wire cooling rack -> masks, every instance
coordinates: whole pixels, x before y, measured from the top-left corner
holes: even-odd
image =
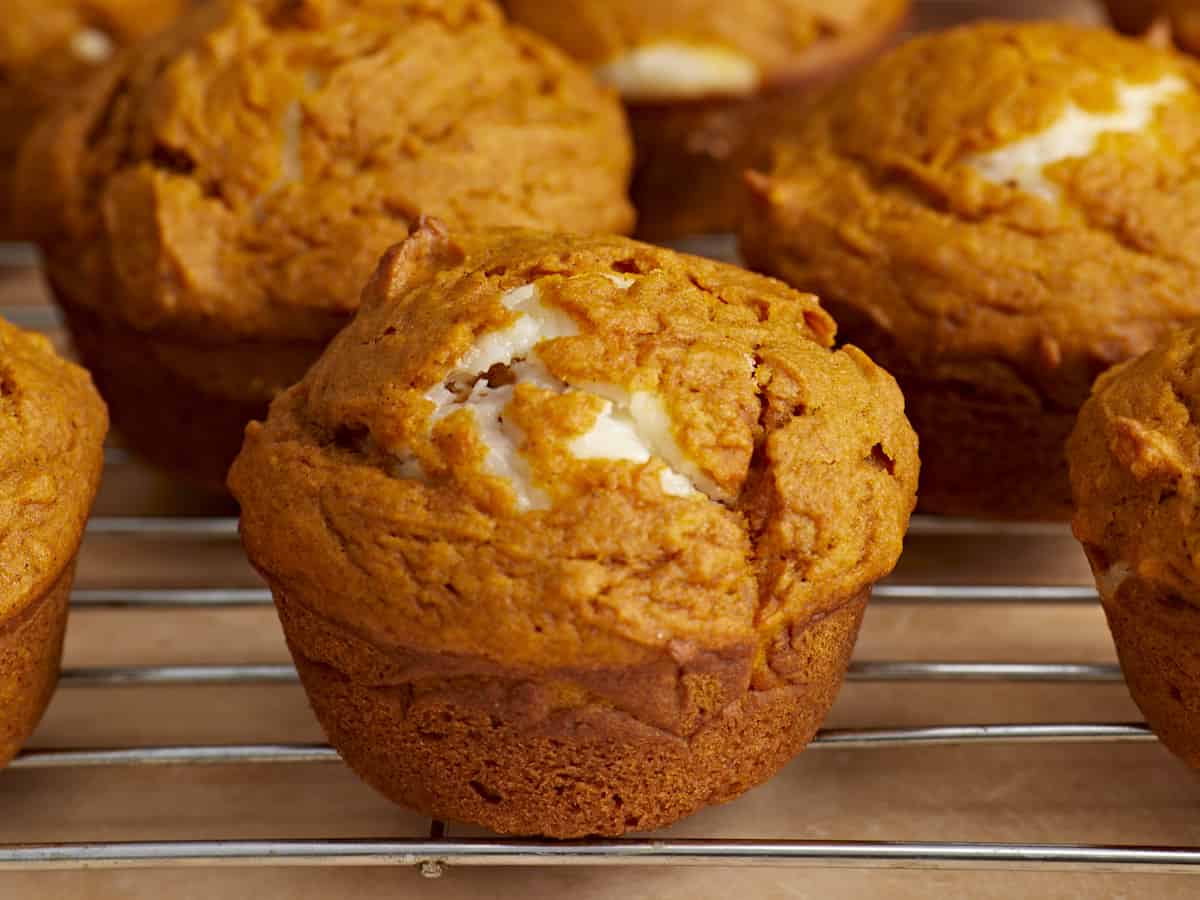
[[[0,844],[0,873],[17,870],[185,866],[407,866],[430,878],[456,866],[706,866],[770,865],[804,867],[1056,870],[1200,874],[1200,846],[1152,846],[1046,843],[990,843],[954,841],[772,840],[698,838],[555,841],[449,836],[444,822],[431,821],[425,837],[362,839],[78,841],[67,843]],[[825,729],[806,752],[891,750],[952,745],[969,754],[995,745],[1148,743],[1156,739],[1141,723],[1064,721],[1021,724],[940,724],[922,727]],[[292,767],[341,765],[331,747],[312,743],[183,744],[27,750],[12,763],[13,770],[147,770],[153,767]],[[1110,663],[908,660],[853,662],[847,676],[851,683],[978,685],[1110,685],[1122,681],[1118,667]],[[295,669],[279,664],[82,666],[63,670],[60,692],[115,687],[147,692],[166,687],[216,687],[232,691],[298,682]],[[943,584],[932,578],[877,585],[872,605],[1007,607],[1097,605],[1095,589],[1074,584],[970,582]],[[72,594],[72,609],[133,615],[146,610],[172,617],[199,610],[234,610],[270,607],[270,593],[261,587],[225,586],[216,579],[203,586],[78,587]],[[237,545],[237,520],[226,517],[174,517],[112,514],[110,509],[90,522],[87,538],[137,550],[143,559],[148,547],[168,564],[180,553]],[[925,540],[1061,539],[1062,526],[915,517],[909,536]],[[54,332],[61,326],[54,309],[43,305],[5,306],[0,313],[22,327]],[[37,263],[27,247],[0,244],[0,267],[25,268]],[[134,463],[122,449],[106,450],[106,470],[114,474]],[[721,257],[728,249],[719,245],[688,248]]]
[[[410,866],[426,877],[439,877],[448,866],[731,866],[751,864],[794,866],[936,869],[1009,868],[1027,870],[1082,868],[1091,871],[1200,873],[1200,847],[1022,843],[914,842],[640,838],[565,842],[478,837],[450,838],[442,822],[433,821],[424,838],[339,839],[104,841],[0,845],[0,870],[179,866]],[[1155,737],[1139,723],[1054,722],[1031,724],[962,724],[880,729],[830,729],[821,732],[808,752],[958,745],[966,751],[988,745],[1149,742]],[[328,746],[308,743],[241,743],[26,750],[13,764],[13,769],[98,769],[237,765],[257,767],[341,765]],[[852,682],[900,683],[1089,684],[1120,682],[1120,670],[1110,663],[925,661],[853,662],[847,678]],[[150,690],[164,686],[240,688],[297,682],[295,670],[289,665],[229,664],[90,667],[64,670],[61,691],[114,686]],[[874,604],[938,605],[1097,604],[1095,590],[1078,585],[883,583],[875,590]],[[71,598],[75,610],[154,611],[169,614],[201,609],[234,609],[270,606],[270,593],[261,587],[198,587],[78,588]],[[226,517],[160,517],[103,515],[89,523],[88,538],[175,548],[237,542],[236,520]],[[928,539],[1024,537],[1062,533],[1061,527],[916,517],[910,534]],[[52,309],[30,306],[4,309],[7,318],[23,326],[51,330],[59,324]],[[131,464],[123,450],[110,449],[105,459],[109,471]]]

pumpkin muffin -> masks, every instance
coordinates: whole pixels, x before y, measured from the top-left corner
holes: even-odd
[[[907,16],[910,0],[757,0],[734,4],[719,0],[566,0],[502,0],[512,19],[541,33],[591,67],[599,79],[617,87],[627,104],[639,158],[632,193],[639,212],[639,234],[657,240],[734,229],[742,201],[741,172],[758,161],[765,136],[779,127],[781,120],[800,114],[814,86],[832,79],[882,46]]]
[[[332,743],[363,778],[394,800],[438,817],[477,822],[502,832],[567,837],[652,829],[739,794],[770,776],[812,738],[841,683],[871,586],[894,566],[913,504],[919,460],[893,379],[855,348],[831,350],[835,325],[814,299],[744,270],[613,237],[571,237],[508,229],[453,242],[435,222],[386,255],[364,295],[362,309],[300,383],[277,398],[265,424],[253,423],[230,475],[248,555],[270,583],[291,649],[312,703]]]
[[[21,331],[0,318],[0,768],[11,760],[34,729],[50,699],[57,680],[75,557],[101,474],[107,419],[105,408],[85,371],[57,357],[46,338]]]
[[[1083,407],[1068,446],[1072,488],[1077,508],[1072,526],[1091,563],[1127,683],[1137,704],[1166,746],[1195,767],[1200,767],[1200,417],[1200,328],[1190,326],[1172,333],[1152,351],[1103,374]]]
[[[18,200],[44,252],[46,271],[80,351],[132,447],[165,468],[220,487],[248,419],[264,416],[272,395],[296,380],[353,313],[359,291],[384,249],[405,237],[420,214],[432,211],[461,227],[510,224],[582,231],[626,231],[633,225],[625,190],[632,152],[619,101],[547,42],[505,24],[497,6],[477,0],[214,0],[100,74],[33,134],[22,155]]]
[[[19,148],[39,117],[81,80],[109,61],[124,46],[136,42],[165,27],[189,5],[189,0],[5,0],[0,35],[0,146],[0,241],[18,236],[10,215],[11,183]]]
[[[921,508],[935,513],[1064,520],[1072,509],[1063,446],[1095,376],[1114,363],[1147,350],[1172,324],[1200,314],[1200,92],[1200,71],[1192,60],[1099,30],[1064,24],[978,24],[912,40],[833,91],[799,129],[778,140],[768,172],[748,175],[754,212],[744,220],[741,249],[751,265],[820,295],[846,336],[893,373],[905,392],[910,418],[922,439]]]

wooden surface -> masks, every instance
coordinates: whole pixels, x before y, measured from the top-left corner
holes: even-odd
[[[1157,745],[1093,745],[813,751],[803,755],[774,780],[731,805],[706,811],[666,832],[689,837],[1057,842],[1200,845],[1200,782]],[[1165,876],[758,869],[451,870],[438,882],[425,881],[407,869],[222,870],[200,869],[0,874],[0,898],[52,897],[107,898],[447,898],[584,898],[811,897],[1192,897],[1200,895],[1200,877]],[[429,822],[385,803],[338,764],[286,767],[129,770],[11,771],[0,775],[0,843],[151,839],[423,836]],[[37,748],[322,740],[298,686],[277,687],[61,689],[33,743]],[[1112,647],[1097,606],[921,606],[875,603],[868,614],[857,652],[859,660],[1113,661]],[[992,722],[1121,722],[1139,718],[1121,685],[853,684],[846,687],[827,724],[835,728]],[[263,610],[212,612],[78,612],[72,617],[66,655],[67,666],[288,662],[273,612]],[[894,582],[1087,584],[1086,565],[1064,529],[1025,537],[911,538]],[[92,537],[82,553],[78,587],[255,586],[257,579],[232,542],[179,543]],[[96,511],[100,515],[211,513],[222,506],[184,493],[133,463],[111,467]],[[43,302],[33,272],[0,274],[0,306]],[[958,19],[982,4],[940,3],[922,21]],[[1052,3],[993,4],[1008,12],[1046,10]],[[477,833],[452,825],[451,835]]]

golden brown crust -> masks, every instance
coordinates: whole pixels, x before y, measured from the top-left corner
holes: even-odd
[[[16,616],[5,619],[0,625],[0,769],[11,761],[34,730],[50,700],[57,682],[74,572],[74,559],[47,589],[23,608]]]
[[[681,638],[709,648],[759,642],[762,634],[841,602],[888,571],[898,555],[917,467],[915,443],[893,380],[854,348],[831,353],[832,323],[813,299],[732,267],[614,238],[567,239],[521,231],[497,232],[464,251],[431,224],[388,256],[364,296],[364,308],[299,385],[277,398],[266,426],[252,425],[229,483],[243,505],[244,536],[253,559],[295,599],[338,621],[370,628],[385,643],[402,634],[426,649],[542,665],[589,660],[635,662]],[[502,293],[535,280],[545,302],[570,313],[581,333],[542,344],[537,353],[552,374],[569,384],[606,384],[658,393],[675,422],[677,443],[731,503],[667,495],[659,485],[658,466],[574,459],[562,443],[587,429],[595,415],[592,393],[519,392],[511,415],[525,428],[532,471],[554,502],[550,508],[518,515],[508,485],[482,468],[482,452],[469,417],[449,416],[431,428],[427,394],[480,335],[506,325]],[[409,455],[420,461],[425,481],[389,475]],[[626,597],[648,590],[662,600],[631,615]],[[463,553],[506,578],[491,581],[460,565]],[[627,293],[604,277],[616,272],[637,278]],[[360,544],[356,534],[393,536]],[[286,533],[272,523],[294,521]],[[527,585],[515,598],[512,581]]]
[[[1073,492],[1077,510],[1072,526],[1100,571],[1118,563],[1129,567],[1134,573],[1200,603],[1200,535],[1195,524],[1200,522],[1200,434],[1193,416],[1200,403],[1200,330],[1186,327],[1173,332],[1151,352],[1115,368],[1098,378],[1092,395],[1084,405],[1068,447]]]
[[[512,19],[543,34],[576,58],[593,65],[606,63],[635,48],[662,42],[730,50],[753,61],[763,73],[765,85],[792,81],[812,72],[811,60],[822,56],[825,45],[835,45],[859,32],[873,32],[883,23],[896,23],[908,12],[909,0],[749,0],[733,4],[719,0],[664,0],[650,3],[634,0],[502,0]]]
[[[1199,184],[1192,162],[1200,145],[1200,69],[1185,58],[1100,31],[1065,25],[1024,23],[972,25],[909,42],[831,93],[797,130],[778,142],[769,174],[751,176],[753,207],[743,223],[743,249],[751,264],[821,296],[848,338],[863,346],[909,390],[967,394],[983,404],[1010,408],[1016,417],[1069,415],[1082,402],[1095,375],[1114,362],[1147,349],[1166,327],[1200,313],[1200,222],[1189,199]],[[970,162],[1058,123],[1070,104],[1097,115],[1112,111],[1119,84],[1151,84],[1167,77],[1179,79],[1181,90],[1154,110],[1149,126],[1135,133],[1104,135],[1087,156],[1066,159],[1046,168],[1047,196],[1035,195],[1018,183],[991,183]],[[954,433],[929,432],[924,441],[958,443]],[[1065,495],[1065,485],[1044,483],[1057,498]],[[980,471],[981,484],[997,476]],[[997,513],[980,503],[977,513]]]
[[[486,813],[461,790],[471,778],[451,760],[425,783],[438,799],[412,791],[422,766],[380,765],[382,749],[424,739],[388,705],[397,692],[450,682],[507,694],[523,683],[551,696],[557,709],[597,732],[595,748],[570,740],[554,767],[569,760],[650,770],[693,762],[715,767],[716,745],[731,738],[718,719],[762,702],[773,734],[794,721],[786,743],[750,751],[733,793],[758,780],[806,741],[828,704],[853,640],[858,612],[808,650],[805,635],[854,606],[894,564],[911,509],[919,462],[895,382],[855,348],[832,351],[833,323],[813,299],[736,268],[616,238],[575,238],[515,230],[477,234],[457,244],[432,222],[384,258],[356,318],[300,383],[277,398],[265,425],[252,424],[229,480],[242,507],[242,541],[274,590],[294,653],[316,666],[305,679],[334,742],[376,785],[398,799],[518,832],[613,833],[647,824],[622,825],[606,802],[567,815],[566,800],[532,804],[533,786],[504,782],[515,799]],[[546,379],[517,386],[502,415],[521,433],[520,451],[547,504],[522,511],[511,481],[489,468],[484,433],[464,411],[432,417],[436,396],[471,349],[520,322],[502,300],[531,286],[543,307],[568,316],[575,329],[535,345]],[[692,479],[710,493],[668,493],[663,459],[578,458],[570,447],[600,416],[598,393],[659,397]],[[717,767],[694,792],[676,795],[681,772],[672,773],[657,824],[721,796]],[[526,729],[530,711],[497,698],[495,746]],[[512,780],[543,745],[517,741],[499,765]],[[607,715],[660,736],[621,751]],[[450,718],[472,720],[460,691],[447,701]],[[483,379],[509,382],[492,366]]]
[[[544,834],[558,839],[658,829],[707,805],[725,802],[769,778],[813,738],[840,688],[866,604],[865,594],[790,634],[787,650],[793,664],[791,679],[767,690],[744,692],[705,721],[685,737],[651,724],[602,697],[514,674],[481,678],[428,677],[422,680],[367,680],[346,675],[339,665],[345,654],[334,651],[335,664],[326,661],[336,630],[278,596],[281,616],[300,675],[314,709],[331,742],[361,777],[394,801],[443,819],[472,821],[508,834]],[[700,708],[713,700],[685,673],[676,687]],[[637,678],[608,683],[610,697],[637,697]],[[351,645],[370,655],[370,645]]]
[[[1189,602],[1159,581],[1133,576],[1126,579],[1114,593],[1100,593],[1107,619],[1114,638],[1123,675],[1133,698],[1150,726],[1166,747],[1194,768],[1200,768],[1200,613],[1194,598]]]
[[[56,356],[47,338],[23,332],[0,319],[0,625],[42,597],[64,572],[76,553],[101,473],[102,445],[107,427],[107,414],[86,372]]]
[[[56,356],[47,338],[21,331],[0,318],[0,767],[7,763],[36,726],[56,684],[75,556],[100,478],[107,413],[86,372]]]
[[[405,237],[419,213],[435,213],[463,227],[508,223],[589,231],[623,231],[633,224],[625,192],[631,153],[619,104],[584,72],[540,39],[503,24],[498,10],[485,0],[263,0],[215,0],[104,72],[38,128],[23,152],[18,188],[21,218],[43,247],[58,290],[134,327],[210,342],[225,340],[325,340],[343,324],[356,307],[357,292],[384,248]]]
[[[41,116],[92,72],[109,61],[110,55],[163,29],[189,5],[191,0],[5,0],[0,38],[0,131],[0,240],[18,235],[10,216],[11,183],[20,145]]]
[[[1200,432],[1195,415],[1200,399],[1200,330],[1190,327],[1176,330],[1151,352],[1116,367],[1100,377],[1082,410],[1068,446],[1071,481],[1076,507],[1073,528],[1091,563],[1129,688],[1150,724],[1166,745],[1192,765],[1200,768],[1200,568],[1197,522],[1200,518]]]

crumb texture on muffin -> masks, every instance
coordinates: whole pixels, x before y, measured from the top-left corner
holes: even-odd
[[[497,232],[478,245],[454,243],[431,223],[386,258],[364,297],[364,308],[300,385],[278,398],[266,426],[252,425],[230,483],[243,505],[243,534],[252,557],[286,596],[342,624],[415,652],[453,654],[465,669],[589,668],[644,664],[687,647],[740,659],[744,677],[772,683],[768,643],[788,624],[826,615],[892,568],[911,507],[917,468],[915,441],[893,380],[854,348],[832,352],[833,323],[813,299],[737,269],[615,238],[562,239],[526,231]]]
[[[47,338],[20,331],[0,318],[0,623],[11,618],[44,593],[62,576],[76,551],[99,480],[107,416],[86,372],[56,356]]]
[[[823,297],[847,335],[900,377],[911,375],[966,386],[979,399],[1053,411],[1077,409],[1096,374],[1115,362],[1148,349],[1167,325],[1200,311],[1200,221],[1193,198],[1200,189],[1194,162],[1200,143],[1200,69],[1184,57],[1097,30],[1062,24],[995,24],[968,26],[910,41],[834,91],[803,124],[779,140],[767,173],[752,177],[753,212],[745,217],[742,248],[754,265]]]
[[[399,803],[512,832],[575,836],[653,827],[738,794],[772,774],[813,737],[841,682],[871,585],[894,566],[913,504],[919,460],[899,391],[891,377],[855,348],[833,349],[834,324],[814,298],[734,267],[621,239],[499,229],[452,240],[439,223],[429,221],[382,260],[357,316],[300,383],[277,398],[265,424],[253,423],[230,475],[248,553],[272,587],[293,655],[322,724],[355,771]]]
[[[1193,60],[1103,31],[1062,23],[982,23],[920,37],[892,51],[827,94],[803,121],[780,136],[763,171],[749,172],[740,246],[750,265],[818,295],[838,322],[841,334],[890,371],[902,386],[923,447],[922,509],[942,514],[1050,520],[1071,517],[1064,442],[1095,377],[1109,366],[1149,349],[1169,328],[1200,313],[1200,181],[1200,69]]]
[[[520,449],[526,438],[521,428],[504,416],[524,383],[555,394],[582,393],[601,400],[590,426],[558,449],[577,459],[621,459],[645,464],[656,450],[663,459],[674,462],[702,484],[711,497],[720,490],[685,457],[672,436],[672,425],[660,399],[652,390],[631,393],[613,385],[583,382],[572,387],[553,375],[537,355],[537,346],[546,341],[580,334],[571,316],[541,304],[536,283],[510,289],[501,298],[501,303],[518,317],[509,327],[483,335],[442,382],[424,395],[435,404],[431,425],[461,409],[474,416],[478,437],[487,447],[483,468],[509,482],[518,509],[547,508],[551,502],[547,494],[532,483],[532,475]],[[660,472],[661,487],[668,493],[687,495],[695,489],[691,479],[666,466]],[[401,458],[395,471],[423,474],[419,459],[411,456]],[[603,277],[626,290],[636,282],[628,276],[604,273]]]
[[[19,215],[44,248],[55,290],[67,300],[132,326],[209,343],[249,338],[294,341],[325,339],[352,314],[359,290],[384,248],[405,237],[420,214],[434,213],[463,228],[497,223],[618,233],[632,227],[632,211],[625,196],[632,150],[619,104],[583,70],[541,39],[505,24],[497,7],[484,0],[212,0],[166,33],[110,67],[39,127],[25,148],[18,177]]]
[[[1084,405],[1068,446],[1072,489],[1077,507],[1072,526],[1088,557],[1129,690],[1162,743],[1195,768],[1200,768],[1200,482],[1200,331],[1193,325],[1175,330],[1150,352],[1100,376],[1090,398]]]
[[[1073,492],[1077,506],[1073,529],[1090,556],[1103,594],[1114,596],[1130,576],[1149,580],[1195,604],[1200,604],[1200,433],[1194,417],[1200,409],[1200,330],[1182,327],[1145,356],[1113,368],[1098,379],[1092,395],[1083,408],[1069,446]]]
[[[806,69],[802,59],[814,48],[900,20],[908,7],[906,0],[836,0],[827,3],[808,0],[753,0],[734,4],[711,0],[665,0],[653,3],[624,0],[502,0],[513,20],[545,35],[576,58],[595,66],[598,77],[616,86],[628,101],[638,102],[749,95],[764,85],[792,79]]]

